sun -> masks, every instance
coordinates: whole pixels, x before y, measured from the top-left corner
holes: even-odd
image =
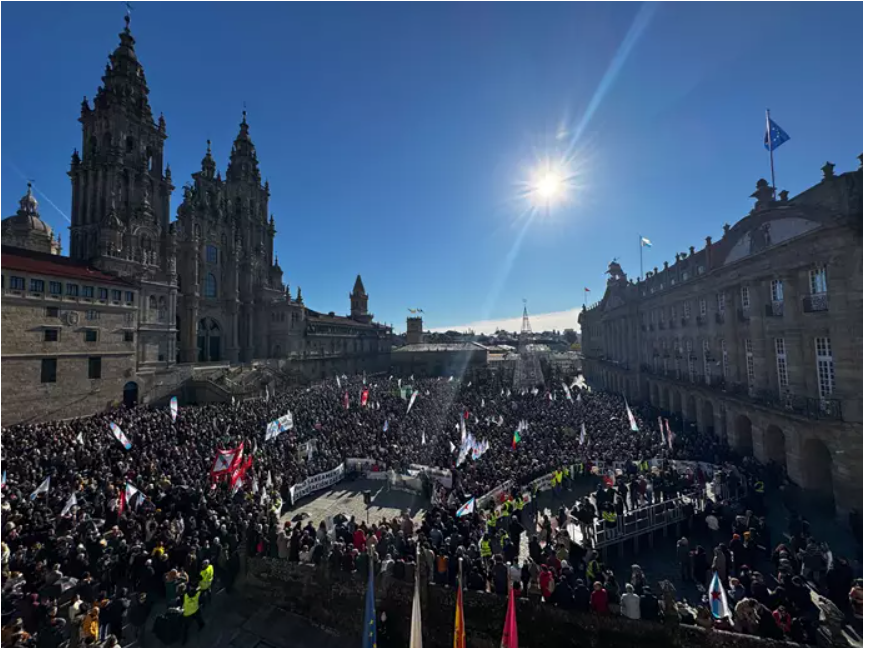
[[[568,178],[561,170],[550,165],[544,165],[534,173],[529,185],[529,196],[535,205],[541,207],[551,207],[564,201],[567,197],[570,182]]]
[[[564,190],[564,183],[562,178],[554,172],[547,172],[536,182],[535,191],[539,198],[548,202],[553,199],[558,197]]]

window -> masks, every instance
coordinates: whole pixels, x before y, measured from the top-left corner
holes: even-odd
[[[752,340],[747,338],[744,343],[747,377],[747,385],[751,393],[751,391],[754,385],[755,376],[754,369],[754,360]]]
[[[134,341],[134,335],[133,331],[124,331],[123,336],[123,341],[129,343]]]
[[[691,305],[689,301],[684,301],[683,306],[683,317],[687,319],[690,317],[691,313]]]
[[[670,317],[671,321],[676,319],[676,307],[675,305],[671,305],[670,310]]]
[[[660,322],[664,322],[665,320],[665,310],[662,308],[659,313],[660,315],[659,320]]]
[[[53,358],[46,358],[41,360],[41,383],[56,383],[57,367],[57,359]]]
[[[55,318],[59,317],[59,308],[50,306],[51,307],[46,307],[46,317]]]
[[[697,273],[700,275],[704,274],[705,270],[705,266],[703,265],[699,265],[697,268]]]
[[[98,320],[100,315],[99,311],[92,309],[86,310],[86,320],[91,321]]]
[[[817,371],[819,384],[819,394],[822,399],[828,398],[833,394],[834,386],[834,363],[830,338],[815,338],[816,350]]]
[[[827,294],[827,282],[826,269],[825,265],[820,267],[814,268],[809,272],[810,289],[810,293],[814,295]]]
[[[108,289],[104,288],[99,288],[98,291],[98,297],[99,299],[104,301],[108,300]]]
[[[93,343],[98,341],[97,340],[98,335],[97,330],[85,330],[85,342]]]
[[[53,281],[49,281],[49,293],[52,295],[62,295],[62,286],[61,282]]]
[[[205,288],[204,293],[206,298],[213,298],[217,297],[217,282],[214,274],[210,273],[206,275],[205,282]]]
[[[13,290],[21,290],[21,291],[25,290],[25,281],[23,277],[12,276],[10,279],[10,288]]]
[[[206,245],[206,262],[213,264],[218,264],[218,248],[213,245]]]
[[[748,286],[741,286],[741,307],[743,311],[748,311],[750,307],[750,291]]]
[[[45,284],[44,280],[38,279],[30,279],[30,291],[37,293],[43,293],[45,290]]]
[[[719,313],[725,313],[726,309],[726,296],[724,292],[718,292],[717,295],[717,308]]]
[[[726,341],[723,339],[720,344],[721,352],[721,358],[722,376],[727,380],[729,373],[729,362],[727,346]]]
[[[786,398],[789,392],[788,364],[786,351],[785,340],[782,338],[775,338],[775,345],[778,383],[781,398]]]
[[[119,302],[121,301],[121,290],[115,289],[111,290],[111,295],[112,301]]]
[[[82,297],[92,299],[94,296],[94,286],[82,286]]]
[[[778,279],[771,280],[771,302],[782,302],[784,294],[782,281]]]
[[[134,300],[134,295],[133,291],[127,291],[124,293],[125,297],[125,302],[129,304],[132,304]]]
[[[43,330],[44,336],[43,338],[44,342],[57,342],[59,337],[59,333],[58,329],[47,329]]]
[[[69,283],[65,285],[67,290],[66,292],[67,296],[78,297],[79,293],[79,286],[76,284],[71,284]]]
[[[93,380],[96,379],[101,379],[101,357],[88,357],[88,378]]]
[[[705,298],[701,298],[698,303],[699,311],[699,315],[703,317],[706,316],[707,308],[707,303]]]
[[[711,366],[709,360],[710,351],[709,342],[706,338],[702,343],[703,359],[702,357],[704,377],[706,383],[709,384],[711,381]]]

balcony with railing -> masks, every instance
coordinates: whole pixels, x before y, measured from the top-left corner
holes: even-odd
[[[687,317],[682,317],[681,320],[681,326],[684,327],[688,326],[689,320],[689,318]]]
[[[707,318],[706,315],[699,315],[697,316],[696,317],[696,324],[699,328],[700,327],[706,326],[707,322]]]
[[[816,312],[823,312],[828,310],[828,300],[827,293],[817,293],[809,295],[803,297],[803,309],[805,313]]]
[[[765,307],[765,312],[768,317],[783,317],[784,311],[784,303],[781,299],[776,301],[773,301]]]
[[[837,399],[823,399],[786,393],[782,394],[771,390],[747,389],[741,385],[741,390],[732,392],[736,395],[745,397],[756,404],[780,410],[815,420],[842,420],[841,402]]]
[[[717,324],[724,324],[725,320],[725,313],[720,311],[715,314],[715,320]]]
[[[742,308],[738,310],[738,321],[742,323],[748,323],[750,320],[750,314],[748,308]]]

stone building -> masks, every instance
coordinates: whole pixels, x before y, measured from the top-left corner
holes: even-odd
[[[610,264],[606,293],[599,303],[580,312],[584,373],[588,384],[648,402],[675,417],[726,438],[729,444],[764,461],[779,462],[797,484],[835,503],[840,514],[862,506],[862,217],[862,168],[836,176],[830,163],[823,167],[823,181],[792,198],[784,191],[777,197],[764,179],[757,183],[754,208],[716,242],[709,236],[703,249],[690,248],[637,281],[629,281],[616,261]]]
[[[32,251],[56,255],[62,252],[60,240],[56,239],[51,227],[40,218],[38,211],[38,203],[33,195],[30,183],[28,183],[27,192],[19,202],[20,207],[16,214],[1,221],[0,227],[4,244]]]
[[[209,143],[199,171],[193,174],[174,223],[170,215],[171,172],[163,157],[168,125],[161,113],[155,122],[143,67],[136,56],[128,15],[117,49],[111,54],[92,105],[86,97],[81,104],[82,149],[73,151],[69,172],[72,194],[69,258],[60,256],[60,242],[40,217],[30,187],[15,215],[2,220],[3,260],[3,390],[18,394],[13,401],[4,399],[3,424],[38,417],[87,414],[115,402],[150,402],[178,392],[195,374],[215,376],[213,369],[255,361],[302,379],[321,378],[340,373],[386,371],[390,366],[391,328],[373,321],[362,279],[358,275],[350,297],[350,315],[323,314],[305,307],[300,287],[294,300],[274,252],[276,221],[269,211],[270,184],[263,182],[245,112],[231,150],[225,178],[217,171]],[[87,313],[96,313],[97,340],[79,349],[77,336],[64,334],[50,342],[37,340],[46,326],[46,309],[83,322]],[[104,355],[103,377],[76,384],[65,379],[76,371],[68,358]],[[42,357],[58,359],[58,379],[45,388],[36,366]],[[6,369],[25,360],[34,362],[21,376]],[[120,290],[125,299],[99,298],[103,290]],[[29,288],[60,284],[61,294]],[[81,283],[82,277],[98,278],[102,285]],[[9,326],[30,326],[12,333]],[[122,372],[126,379],[122,384],[114,379]]]
[[[123,280],[62,256],[3,245],[2,250],[2,329],[3,423],[84,415],[122,400],[125,386],[136,371],[138,296],[137,288]]]

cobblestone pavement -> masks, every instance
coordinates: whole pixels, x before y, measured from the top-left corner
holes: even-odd
[[[333,487],[314,496],[305,498],[292,510],[285,513],[282,517],[282,521],[290,520],[303,513],[311,517],[315,526],[328,517],[342,513],[348,517],[355,516],[358,521],[369,519],[372,523],[384,517],[391,518],[399,515],[405,511],[410,511],[412,518],[416,521],[422,520],[427,502],[419,495],[404,491],[390,490],[387,481],[358,479],[353,481],[343,481]],[[368,489],[372,493],[372,506],[367,508],[364,502],[363,493]]]

